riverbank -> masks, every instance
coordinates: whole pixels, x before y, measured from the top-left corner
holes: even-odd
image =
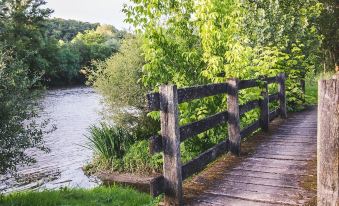
[[[52,191],[47,190],[42,192],[29,192],[15,193],[5,196],[0,196],[0,205],[3,206],[57,206],[61,205],[78,206],[141,206],[145,205],[150,206],[154,206],[158,204],[157,199],[153,199],[148,195],[136,191],[130,188],[126,188],[115,186],[110,187],[100,187],[93,189],[89,190],[81,189],[63,189]]]

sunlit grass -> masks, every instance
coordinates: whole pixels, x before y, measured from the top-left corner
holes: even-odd
[[[89,190],[81,189],[63,189],[55,191],[29,192],[16,193],[5,196],[0,196],[0,205],[3,206],[141,206],[145,205],[150,206],[155,205],[155,200],[150,197],[149,195],[141,193],[129,188],[124,188],[116,186],[110,187],[100,187],[93,189]]]
[[[314,105],[317,104],[318,98],[318,88],[317,81],[313,81],[311,82],[306,82],[306,92],[305,90],[306,94],[305,95],[306,103],[310,105]]]
[[[331,77],[335,74],[333,72],[329,72],[327,73],[322,73],[315,76],[316,75],[311,75],[306,78],[306,93],[305,95],[306,103],[310,105],[316,105],[318,100],[318,81],[322,79],[326,79],[333,78]]]

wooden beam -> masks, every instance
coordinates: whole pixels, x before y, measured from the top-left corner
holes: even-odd
[[[253,87],[258,87],[260,86],[260,82],[266,82],[267,84],[278,83],[278,76],[273,76],[275,77],[259,77],[258,79],[242,80],[239,83],[239,90],[241,90]]]
[[[226,93],[227,93],[228,84],[224,83],[219,83],[221,84],[213,84],[198,86],[179,89],[177,90],[178,94],[178,102],[179,104],[185,102],[193,100],[221,94]],[[148,105],[147,106],[150,111],[159,111],[160,109],[160,97],[159,93],[155,92],[156,93],[151,93],[147,94]]]
[[[339,201],[339,77],[338,79],[320,80],[318,86],[319,90],[318,120],[317,155],[317,206],[333,206],[338,205]]]
[[[212,116],[206,118],[202,120],[188,124],[184,126],[180,127],[180,134],[181,142],[182,142],[189,138],[197,135],[203,132],[213,128],[223,123],[227,122],[228,118],[228,113],[226,110],[225,112],[221,112]]]
[[[285,85],[286,77],[284,73],[280,73],[278,76],[279,84],[279,96],[280,110],[280,114],[281,118],[282,118],[286,119],[287,117],[286,97],[286,90]]]
[[[191,101],[191,100],[203,98],[220,94],[227,93],[228,84],[226,83],[220,83],[218,84],[212,84],[178,89],[178,102],[179,104],[184,102]],[[256,87],[260,86],[260,81],[265,81],[269,84],[274,83],[278,81],[278,77],[268,77],[270,78],[265,78],[258,80],[243,80],[239,82],[239,90],[245,89],[247,88]],[[148,104],[148,109],[151,111],[159,111],[160,109],[160,97],[159,93],[155,92],[157,93],[151,93],[147,94]]]
[[[275,77],[271,77],[265,78],[262,80],[267,82],[267,84],[278,83],[278,77],[276,76]]]
[[[254,132],[260,128],[260,123],[259,121],[260,120],[256,121],[247,127],[243,129],[240,133],[242,139],[250,135]]]
[[[153,155],[157,153],[159,153],[163,151],[163,141],[161,136],[157,135],[156,136],[152,136],[149,140],[149,151],[151,155]]]
[[[240,125],[239,104],[238,94],[239,88],[239,80],[237,79],[231,79],[229,80],[228,81],[228,93],[227,102],[229,115],[228,120],[228,127],[229,141],[230,141],[229,145],[230,149],[229,150],[235,155],[240,155],[241,145]]]
[[[219,84],[212,84],[200,86],[178,89],[178,100],[179,104],[184,102],[191,101],[191,100],[203,98],[216,95],[222,94],[227,92],[228,85],[225,83],[221,83]]]
[[[260,84],[258,80],[242,80],[239,83],[239,85],[238,89],[241,90],[253,87],[257,87],[261,85]]]
[[[150,181],[150,194],[152,197],[156,197],[164,193],[164,176],[162,175],[157,177],[156,177]]]
[[[180,151],[180,137],[178,117],[178,99],[177,90],[176,86],[172,85],[165,85],[160,87],[160,106],[161,130],[161,134],[163,141],[164,161],[163,165],[164,187],[164,200],[165,206],[178,205],[183,205],[182,190],[181,158]]]
[[[219,125],[228,121],[228,113],[229,112],[225,111],[206,118],[202,120],[188,124],[184,126],[180,127],[179,132],[180,130],[180,141],[182,142],[191,137],[193,137],[203,132],[213,128]],[[152,136],[149,140],[149,151],[151,155],[158,153],[163,151],[163,144],[161,136]]]
[[[184,180],[193,175],[201,171],[209,164],[215,160],[221,155],[227,152],[228,150],[229,144],[227,140],[218,144],[200,155],[183,166],[182,171],[182,179]]]
[[[160,94],[158,93],[148,93],[146,97],[147,97],[147,103],[148,103],[147,107],[149,111],[159,111],[160,109]]]
[[[262,99],[261,99],[259,104],[260,106],[260,115],[259,120],[260,126],[263,131],[268,131],[269,125],[269,102],[268,89],[268,85],[267,82],[264,86],[263,90],[261,93]]]
[[[241,116],[250,111],[258,107],[259,107],[259,100],[254,100],[249,102],[248,102],[245,104],[240,106],[239,112],[240,116]]]
[[[269,102],[278,101],[279,99],[279,93],[277,93],[269,95]]]

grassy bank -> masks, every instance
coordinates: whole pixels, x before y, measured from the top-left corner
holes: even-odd
[[[317,104],[318,98],[318,81],[322,79],[329,79],[333,77],[334,73],[335,72],[330,72],[326,73],[322,73],[317,75],[311,75],[306,77],[306,92],[305,97],[307,105],[308,104],[313,105]]]
[[[63,189],[55,191],[31,192],[27,192],[17,193],[6,196],[0,196],[0,205],[3,206],[145,206],[151,206],[156,205],[156,201],[146,194],[140,193],[132,189],[113,186],[111,187],[100,187],[93,189],[89,190],[81,189]]]
[[[310,105],[314,105],[317,104],[318,96],[318,90],[317,79],[313,79],[311,80],[307,80],[306,83],[306,88],[305,95],[306,103]]]

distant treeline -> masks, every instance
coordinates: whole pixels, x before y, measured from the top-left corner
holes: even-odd
[[[83,32],[87,30],[94,30],[100,25],[99,23],[95,23],[83,22],[75,20],[67,20],[60,18],[53,18],[47,20],[47,35],[56,39],[66,41],[71,41],[78,33]],[[118,30],[114,28],[115,32],[119,31]]]
[[[2,0],[0,8],[0,44],[7,49],[11,51],[14,58],[19,59],[27,66],[31,77],[34,78],[38,77],[43,84],[49,86],[75,84],[84,83],[85,79],[84,71],[91,68],[92,62],[105,59],[118,51],[121,41],[127,33],[124,31],[120,31],[113,26],[109,25],[102,25],[95,23],[82,22],[74,20],[66,20],[58,18],[49,18],[53,11],[42,7],[47,2],[43,1],[18,2],[11,0]]]
[[[46,23],[46,35],[49,40],[49,52],[54,55],[48,59],[50,63],[49,67],[46,67],[46,73],[43,78],[44,83],[48,85],[59,85],[84,83],[86,70],[92,69],[92,62],[105,59],[119,50],[121,40],[125,37],[126,33],[125,31],[120,31],[113,26],[107,25],[94,24],[72,20],[66,20],[58,18],[56,19],[48,19]]]

